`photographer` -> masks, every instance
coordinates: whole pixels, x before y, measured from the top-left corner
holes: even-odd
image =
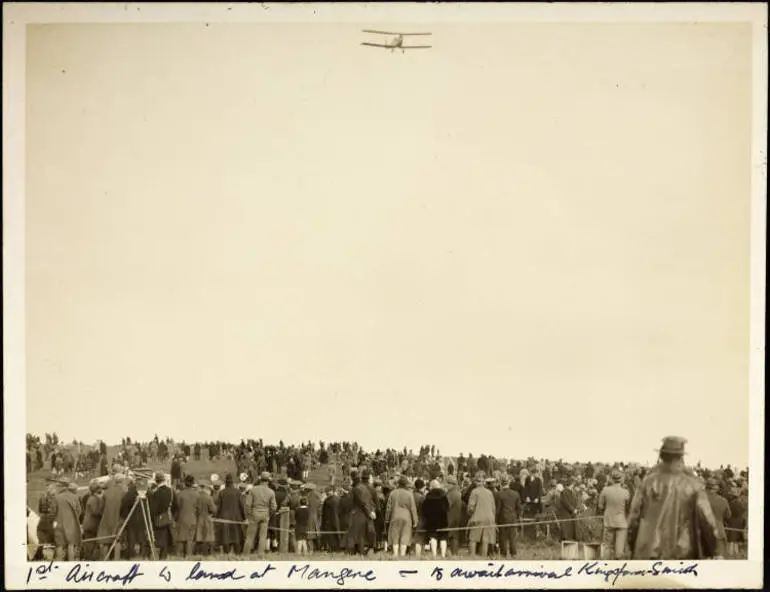
[[[128,520],[124,530],[126,545],[125,559],[130,560],[134,558],[136,550],[136,546],[139,545],[142,558],[146,559],[150,557],[149,541],[147,535],[147,527],[144,520],[144,515],[140,507],[133,508],[139,498],[146,498],[146,483],[141,482],[137,483],[132,481],[129,483],[127,491],[122,500],[120,510],[120,516],[122,520]]]

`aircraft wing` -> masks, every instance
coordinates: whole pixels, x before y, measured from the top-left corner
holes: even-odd
[[[362,42],[361,45],[374,47],[387,48],[392,49],[393,47],[389,45],[381,44],[370,43],[366,42]]]
[[[410,49],[417,49],[428,48],[432,48],[432,46],[428,46],[426,45],[424,46],[403,46],[399,49],[405,49],[403,50]]]

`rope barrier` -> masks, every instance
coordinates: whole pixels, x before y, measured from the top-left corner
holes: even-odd
[[[545,520],[541,521],[527,520],[512,523],[485,525],[481,525],[477,524],[459,527],[449,527],[437,529],[438,532],[444,532],[470,530],[477,528],[498,528],[524,526],[532,526],[542,524],[551,524],[576,521],[602,519],[602,516],[585,516],[583,517],[569,518],[553,520]],[[216,518],[212,518],[212,522],[225,524],[248,525],[249,521],[238,521]],[[316,534],[346,534],[347,531],[333,531],[317,530],[312,532]],[[283,529],[278,527],[268,526],[268,530],[283,532],[294,532],[294,529]],[[429,531],[423,529],[417,529],[416,532],[424,533]]]
[[[111,540],[115,539],[119,535],[113,534],[115,535],[107,535],[99,537],[95,537],[83,539],[81,540],[81,544],[84,543],[94,542],[104,540]]]

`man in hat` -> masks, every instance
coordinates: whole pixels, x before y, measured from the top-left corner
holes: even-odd
[[[105,556],[113,541],[106,538],[117,535],[121,522],[120,515],[120,509],[125,492],[123,488],[124,476],[116,472],[111,478],[104,492],[104,507],[97,534],[100,538],[105,537],[105,539],[101,542],[103,560],[107,560],[111,558]],[[113,556],[114,560],[120,560],[120,544],[115,544],[113,551]]]
[[[98,481],[92,480],[89,485],[89,494],[86,500],[83,524],[83,539],[89,539],[96,538],[104,507],[104,501],[102,495],[102,488]],[[83,544],[83,559],[87,561],[96,561],[101,559],[97,552],[99,547],[95,542],[91,541]]]
[[[348,530],[346,534],[346,548],[350,554],[364,554],[367,547],[371,541],[370,533],[374,530],[373,523],[376,518],[375,506],[368,483],[362,479],[357,470],[353,470],[351,474],[352,486],[351,494],[352,498]]]
[[[740,544],[746,540],[746,535],[745,530],[747,526],[747,506],[741,495],[740,487],[736,483],[730,487],[728,495],[729,496],[730,518],[728,524],[727,538],[729,555],[736,558]]]
[[[499,525],[500,551],[508,559],[515,557],[517,553],[516,546],[516,526],[512,526],[520,521],[522,510],[522,506],[521,499],[517,491],[511,488],[509,479],[504,476],[501,483],[502,488],[498,495],[497,518],[497,524]]]
[[[686,439],[674,436],[665,437],[659,452],[659,464],[647,474],[635,492],[629,514],[629,540],[634,560],[682,560],[712,558],[717,554],[717,541],[720,534],[704,488],[696,478],[686,474],[684,460]]]
[[[620,560],[624,558],[626,542],[628,537],[628,529],[627,514],[630,497],[629,491],[622,486],[623,474],[618,470],[613,470],[611,476],[612,483],[604,487],[600,493],[596,509],[603,514],[603,549],[606,559]]]
[[[463,509],[462,492],[457,483],[457,478],[453,473],[446,476],[447,494],[447,499],[449,503],[448,520],[448,528],[453,529],[448,531],[448,544],[451,554],[455,556],[458,555],[462,533],[458,528],[462,526],[464,515]]]
[[[37,528],[37,533],[38,541],[41,546],[49,545],[51,546],[55,545],[54,527],[53,524],[55,522],[57,512],[55,498],[57,494],[57,488],[54,483],[50,483],[47,487],[44,495],[42,495],[38,501],[37,513],[40,518]]]
[[[716,555],[724,558],[726,550],[726,540],[727,540],[725,527],[729,524],[731,513],[728,501],[719,493],[720,487],[720,483],[717,479],[712,477],[707,480],[707,497],[712,510],[719,534],[717,541],[717,546]]]
[[[413,494],[417,510],[418,520],[413,538],[415,556],[419,558],[426,543],[426,539],[424,535],[424,523],[422,513],[422,507],[425,497],[425,484],[424,480],[418,477],[414,482],[413,487]]]
[[[318,537],[318,532],[320,529],[322,499],[314,483],[309,482],[302,485],[302,497],[307,501],[308,513],[308,518],[306,532],[306,539],[309,553],[311,553],[315,550]]]
[[[172,527],[173,523],[173,515],[176,510],[176,499],[173,491],[170,486],[170,476],[158,472],[155,477],[156,488],[149,494],[148,499],[156,546],[158,547],[160,560],[166,560],[173,541]]]
[[[278,477],[273,489],[276,496],[276,503],[278,511],[272,515],[269,521],[268,537],[269,543],[269,548],[275,549],[280,548],[281,538],[287,541],[283,544],[288,551],[288,540],[287,533],[281,532],[281,519],[286,520],[284,527],[288,529],[290,525],[290,517],[284,518],[283,515],[289,512],[290,492],[289,480],[285,473],[281,473]]]
[[[260,476],[259,483],[247,492],[244,499],[244,506],[248,522],[243,554],[248,556],[252,551],[256,538],[258,554],[263,555],[267,552],[269,518],[277,510],[276,494],[268,485],[272,475],[268,472],[263,472]]]
[[[146,560],[150,555],[150,541],[148,538],[147,529],[142,508],[139,504],[145,503],[142,501],[137,501],[139,498],[139,487],[144,488],[144,484],[140,482],[138,484],[131,480],[128,485],[128,489],[121,503],[120,516],[123,521],[127,521],[123,533],[126,538],[126,549],[125,560],[131,560],[135,556],[136,546],[139,545],[141,554]]]
[[[198,492],[195,486],[195,478],[191,475],[186,475],[184,479],[184,488],[177,496],[176,500],[177,504],[176,521],[176,541],[178,554],[183,557],[187,557],[193,554],[195,547],[197,524],[197,516]]]
[[[57,559],[71,561],[77,560],[77,550],[81,543],[81,534],[80,523],[81,505],[77,493],[78,487],[76,483],[66,481],[61,483],[62,489],[55,498],[56,512],[56,518],[54,524],[54,533]]]
[[[321,529],[324,533],[321,537],[321,544],[324,549],[330,552],[335,553],[339,551],[341,538],[340,535],[341,528],[340,519],[340,498],[335,487],[329,486],[327,489],[327,495],[322,504],[321,516]]]
[[[213,486],[207,482],[203,481],[199,483],[198,492],[198,496],[196,504],[196,553],[205,556],[211,554],[216,542],[216,535],[214,527],[213,518],[216,513],[216,507],[213,498]]]
[[[243,534],[242,523],[245,519],[245,510],[242,496],[236,487],[233,475],[229,473],[225,476],[225,486],[217,495],[216,504],[217,510],[216,515],[217,519],[225,521],[220,524],[219,538],[218,542],[222,547],[223,552],[230,554],[240,552],[243,547]]]
[[[479,546],[478,552],[483,557],[487,557],[490,547],[496,544],[495,521],[496,508],[494,496],[491,490],[484,486],[484,479],[477,476],[474,489],[469,494],[467,511],[469,515],[468,525],[470,529],[469,534],[469,552],[472,557],[476,555]]]

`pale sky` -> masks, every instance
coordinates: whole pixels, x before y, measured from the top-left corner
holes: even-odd
[[[179,439],[358,440],[365,448],[436,445],[446,454],[653,462],[662,436],[687,436],[691,462],[748,464],[749,259],[752,38],[749,24],[576,24],[376,25],[383,29],[432,30],[432,49],[399,54],[360,46],[362,24],[210,24],[181,25],[50,25],[28,27],[26,163],[26,370],[27,430],[88,441],[169,436]]]

